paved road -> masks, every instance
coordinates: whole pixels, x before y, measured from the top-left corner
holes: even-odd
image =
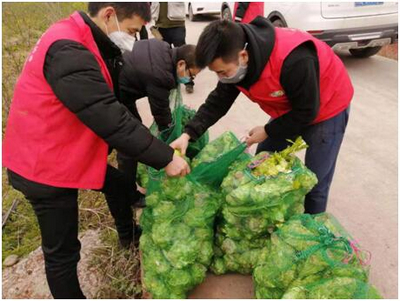
[[[397,261],[398,251],[397,198],[398,176],[397,163],[398,127],[397,123],[398,103],[398,66],[396,61],[377,56],[367,59],[355,59],[344,53],[340,55],[350,73],[355,89],[355,94],[351,108],[350,118],[345,139],[342,146],[330,195],[328,208],[363,247],[372,252],[371,282],[378,288],[385,298],[398,298],[398,265]],[[254,126],[266,124],[268,117],[263,111],[244,96],[240,95],[230,112],[210,130],[212,138],[227,130],[231,130],[241,137]],[[250,278],[231,276],[217,278],[211,277],[193,293],[193,298],[212,298],[216,297],[237,298],[251,298],[252,291]],[[207,95],[216,86],[217,76],[205,69],[196,79],[195,92],[191,95],[184,95],[184,102],[196,109],[203,103]],[[202,30],[213,18],[197,22],[187,22],[187,42],[195,44]],[[141,101],[140,109],[146,116],[145,121],[149,123],[148,107],[145,101]]]

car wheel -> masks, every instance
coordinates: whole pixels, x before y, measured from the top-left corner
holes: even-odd
[[[274,26],[275,27],[286,27],[284,23],[281,19],[278,18],[274,20],[273,19],[272,23]]]
[[[193,5],[189,4],[189,20],[191,21],[195,21],[196,19],[196,15],[194,15],[192,6]]]
[[[230,21],[232,21],[232,15],[229,7],[225,7],[222,12],[222,19]]]
[[[380,46],[376,46],[378,47],[370,47],[359,49],[349,49],[349,51],[354,57],[361,58],[366,58],[372,56],[376,54],[380,51],[382,47]]]

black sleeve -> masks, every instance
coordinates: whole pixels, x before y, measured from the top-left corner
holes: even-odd
[[[158,169],[165,167],[172,159],[174,150],[161,141],[152,136],[147,128],[138,120],[132,116],[126,107],[119,102],[103,77],[100,67],[92,53],[79,43],[64,40],[54,43],[47,53],[44,72],[47,81],[60,101],[88,127],[112,147],[130,156],[140,162]]]
[[[286,139],[293,138],[299,135],[303,129],[311,123],[318,116],[320,102],[319,79],[319,67],[318,58],[314,46],[307,43],[302,45],[297,48],[288,56],[283,65],[280,80],[281,84],[292,107],[292,110],[267,124],[265,127],[268,136],[278,139]]]
[[[169,106],[169,100],[170,90],[169,90],[158,85],[148,84],[146,88],[150,106],[151,112],[154,118],[156,123],[160,129],[168,127],[172,120],[170,107]]]
[[[190,122],[186,125],[185,130],[186,133],[189,134],[192,140],[196,140],[210,127],[214,124],[222,117],[227,113],[233,104],[240,92],[234,85],[228,84],[223,84],[219,82],[216,88],[211,92],[207,98],[205,103],[201,106],[196,114]]]
[[[238,6],[235,15],[235,22],[241,22],[249,6],[249,2],[238,2]]]

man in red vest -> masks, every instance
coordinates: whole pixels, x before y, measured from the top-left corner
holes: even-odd
[[[88,7],[89,13],[75,12],[67,19],[57,22],[44,33],[28,57],[21,74],[16,84],[3,143],[3,165],[7,168],[10,184],[25,195],[32,205],[40,226],[47,279],[53,298],[84,298],[77,276],[77,264],[80,258],[80,243],[78,239],[78,189],[94,189],[104,193],[116,226],[121,244],[127,248],[132,243],[134,230],[131,204],[136,201],[137,193],[121,172],[106,163],[109,149],[114,148],[127,154],[139,161],[158,169],[165,168],[166,173],[171,176],[184,175],[190,171],[187,163],[174,153],[173,149],[151,135],[147,128],[118,101],[118,73],[123,64],[121,51],[132,50],[134,36],[150,18],[149,4],[128,2],[102,3],[91,2]]]
[[[254,20],[257,16],[264,16],[264,2],[235,2],[234,7],[234,12],[233,19],[235,22],[242,23],[249,23]]]
[[[258,17],[249,24],[241,24],[225,21],[216,21],[207,26],[200,37],[196,50],[196,57],[199,68],[207,66],[218,75],[219,81],[217,86],[210,94],[195,116],[187,126],[183,135],[170,145],[175,148],[179,148],[184,153],[190,139],[195,140],[227,113],[241,91],[251,100],[257,103],[271,118],[269,122],[251,129],[247,138],[247,145],[258,143],[257,151],[280,151],[289,145],[286,139],[293,139],[301,135],[308,144],[305,163],[317,176],[319,182],[305,198],[305,212],[313,214],[324,212],[326,208],[329,190],[348,119],[349,105],[353,95],[353,88],[347,72],[342,62],[326,44],[299,30],[273,27],[265,18]]]

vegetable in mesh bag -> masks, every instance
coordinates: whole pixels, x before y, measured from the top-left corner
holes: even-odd
[[[259,261],[265,259],[268,253],[266,247],[268,240],[264,239],[252,240],[245,240],[247,239],[237,240],[231,239],[218,232],[216,235],[214,247],[214,255],[215,257],[211,266],[211,270],[214,274],[219,275],[227,273],[228,271],[241,273],[242,274],[251,274],[254,268]]]
[[[231,166],[231,170],[221,185],[225,197],[221,212],[222,217],[218,229],[220,235],[227,239],[234,240],[237,244],[247,247],[245,254],[254,254],[265,253],[262,247],[255,246],[249,242],[260,240],[267,241],[276,226],[283,223],[292,216],[304,212],[304,200],[305,196],[317,182],[316,176],[299,160],[293,154],[307,146],[300,137],[291,146],[279,153],[269,154],[265,152],[259,154],[254,157],[243,157]],[[234,265],[229,262],[236,258],[231,253],[229,257],[222,249],[221,255],[216,255],[213,266],[213,271],[218,274],[227,271],[243,273],[250,273],[255,266],[256,262],[251,260],[238,262]],[[221,249],[220,241],[216,240],[217,247]],[[241,259],[246,257],[239,257],[240,253],[236,257]],[[230,264],[221,265],[225,261]]]
[[[183,298],[187,291],[203,281],[207,269],[211,262],[213,254],[214,219],[219,208],[221,197],[214,188],[216,183],[220,183],[227,172],[227,165],[233,161],[244,149],[243,145],[239,148],[234,148],[205,165],[201,163],[193,169],[191,174],[183,178],[167,178],[163,172],[157,172],[150,169],[150,180],[147,192],[147,206],[144,210],[140,220],[143,230],[140,246],[143,255],[144,283],[145,288],[156,298]]]
[[[147,290],[152,293],[154,298],[184,298],[187,291],[200,283],[204,280],[206,271],[211,261],[213,253],[212,241],[213,237],[213,221],[219,206],[220,199],[217,194],[202,186],[188,181],[165,178],[160,186],[169,189],[168,193],[156,192],[149,196],[157,199],[150,203],[154,206],[145,208],[140,221],[143,228],[143,234],[140,241],[140,248],[143,254],[144,284]]]
[[[143,165],[145,164],[139,162],[137,166],[137,181],[140,186],[146,188],[149,180],[149,176],[147,170],[146,165]]]
[[[262,299],[289,297],[297,298],[312,298],[325,295],[324,290],[330,286],[326,284],[327,280],[337,279],[329,284],[333,287],[329,298],[340,298],[344,296],[356,296],[363,298],[374,294],[367,284],[368,274],[367,252],[362,252],[350,236],[331,215],[325,213],[313,216],[306,214],[294,216],[271,235],[271,240],[267,247],[268,257],[255,268],[253,274],[255,285],[256,297]],[[345,292],[339,288],[338,283],[349,277],[354,286],[349,285]],[[364,283],[363,286],[368,294],[363,295],[358,292],[359,283]]]
[[[344,277],[335,277],[331,278],[327,278],[296,287],[292,287],[283,295],[282,299],[380,299],[382,298],[376,289],[369,284],[356,278]]]
[[[193,168],[197,166],[201,163],[205,163],[214,161],[218,157],[223,154],[241,145],[239,140],[232,132],[228,131],[217,138],[210,143],[205,146],[202,150],[192,161],[192,166]]]

